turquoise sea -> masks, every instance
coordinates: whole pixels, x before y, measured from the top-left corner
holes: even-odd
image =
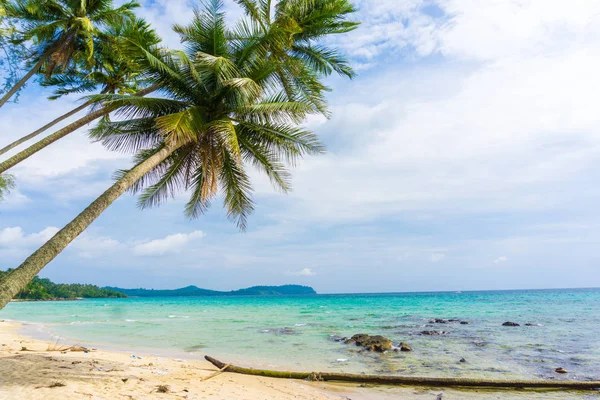
[[[600,380],[600,288],[571,290],[499,291],[489,292],[372,294],[263,297],[133,298],[83,300],[79,301],[11,303],[0,312],[0,318],[27,322],[25,334],[70,344],[79,343],[138,354],[150,353],[179,357],[202,357],[205,353],[224,361],[249,366],[296,370],[330,370],[386,374],[436,376],[477,376],[495,378],[541,378],[587,380]],[[380,334],[389,338],[396,344],[405,341],[413,348],[413,352],[361,353],[358,347],[335,341],[337,337],[350,336],[357,333]],[[434,318],[462,320],[470,324],[431,322]],[[448,332],[438,336],[421,335],[426,330]],[[558,366],[570,371],[566,376],[553,372]],[[506,321],[520,323],[518,327],[501,326]]]

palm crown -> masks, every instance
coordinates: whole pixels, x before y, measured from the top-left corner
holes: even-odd
[[[134,18],[132,10],[139,5],[134,1],[128,2],[117,8],[113,8],[113,0],[13,0],[6,5],[6,12],[9,17],[18,20],[21,27],[20,36],[15,40],[19,42],[32,41],[34,45],[33,60],[45,59],[43,70],[48,78],[58,69],[64,70],[75,65],[89,65],[93,64],[94,48],[94,40],[100,33],[102,29],[112,24],[118,24]]]
[[[146,49],[147,76],[159,84],[164,97],[159,98],[113,95],[93,97],[119,109],[117,113],[124,120],[116,121],[103,120],[91,134],[112,150],[133,151],[139,163],[167,146],[174,148],[172,154],[138,181],[133,190],[142,192],[138,204],[143,207],[158,205],[181,189],[191,191],[185,210],[188,217],[196,217],[204,211],[221,188],[228,216],[236,221],[240,228],[245,229],[248,214],[253,210],[252,188],[245,166],[250,163],[267,174],[275,186],[284,191],[289,190],[289,176],[284,163],[293,163],[299,156],[322,152],[323,148],[314,133],[297,126],[308,114],[324,110],[320,102],[325,86],[312,87],[310,92],[300,93],[297,82],[288,87],[281,74],[289,74],[292,67],[304,75],[302,83],[316,81],[324,71],[302,57],[288,55],[293,61],[286,60],[283,55],[291,52],[274,39],[269,31],[242,37],[238,31],[227,31],[221,1],[213,0],[204,10],[195,12],[195,18],[189,26],[176,28],[186,46],[186,51],[165,53],[157,49]],[[282,10],[285,6],[320,0],[284,0],[278,5]],[[303,41],[322,36],[327,30],[323,28],[320,34],[299,36]],[[339,54],[337,65],[343,65],[347,76],[352,72]],[[290,43],[295,43],[293,34]]]
[[[100,93],[133,93],[139,90],[140,84],[144,84],[144,79],[140,75],[144,68],[137,61],[139,57],[132,57],[131,50],[131,42],[143,47],[155,46],[161,41],[156,33],[145,20],[137,18],[136,19],[110,25],[96,38],[94,61],[92,67],[87,69],[79,68],[72,68],[60,74],[56,74],[42,82],[42,86],[57,87],[50,99],[55,99],[69,94],[96,91]]]

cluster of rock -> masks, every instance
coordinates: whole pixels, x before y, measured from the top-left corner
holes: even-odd
[[[437,318],[429,321],[430,324],[440,324],[455,323],[459,323],[465,325],[470,324],[470,322],[457,319],[449,319],[447,320],[439,318]]]
[[[447,334],[450,332],[443,331],[427,330],[420,332],[420,335],[433,336],[438,336]]]
[[[504,326],[517,327],[521,325],[519,323],[514,322],[509,321],[505,322],[501,325]],[[538,326],[537,324],[527,323],[526,322],[525,326]]]
[[[367,334],[356,334],[349,338],[340,338],[335,340],[349,344],[355,344],[356,346],[363,347],[366,351],[384,352],[392,350],[395,351],[412,351],[412,349],[406,342],[401,342],[398,346],[394,346],[392,341],[387,338],[380,335],[371,336]]]

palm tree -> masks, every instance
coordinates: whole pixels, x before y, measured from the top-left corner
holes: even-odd
[[[56,74],[42,82],[42,86],[56,86],[55,94],[49,98],[53,100],[69,94],[96,91],[103,93],[135,93],[145,81],[139,72],[141,68],[129,51],[125,52],[125,44],[131,41],[147,48],[155,46],[161,41],[156,33],[144,19],[134,19],[125,22],[111,25],[99,35],[95,55],[96,60],[91,70],[70,69],[61,74]],[[0,149],[0,155],[39,135],[51,127],[90,106],[92,102],[88,100],[40,128]]]
[[[34,43],[35,49],[30,60],[31,68],[0,100],[0,108],[35,74],[43,68],[46,77],[50,77],[58,70],[65,70],[74,65],[90,65],[94,58],[94,40],[98,35],[102,28],[112,23],[121,22],[134,18],[132,9],[140,5],[134,1],[128,2],[115,9],[111,0],[13,0],[5,5],[7,16],[18,21],[24,28],[17,42],[23,43],[29,41]]]
[[[320,154],[323,149],[314,133],[297,126],[307,115],[319,111],[311,101],[296,100],[296,93],[282,87],[278,75],[280,60],[267,58],[238,58],[246,41],[229,40],[220,1],[213,0],[205,11],[197,11],[184,39],[187,52],[177,51],[162,59],[148,52],[148,73],[160,87],[164,97],[156,98],[116,95],[97,95],[94,99],[104,101],[107,107],[115,107],[122,120],[116,121],[103,120],[93,131],[93,136],[111,149],[137,152],[136,164],[132,169],[119,172],[118,181],[72,221],[0,282],[0,309],[126,190],[141,191],[139,204],[142,208],[160,204],[180,189],[189,190],[190,196],[184,212],[191,218],[201,215],[221,188],[228,215],[241,229],[245,229],[248,215],[253,209],[251,182],[245,168],[250,163],[267,174],[275,186],[284,191],[289,190],[289,175],[284,162],[293,163],[304,154]],[[307,63],[301,73],[311,72],[315,79],[322,74]],[[282,0],[282,2],[311,3],[315,0]],[[258,47],[248,50],[266,54]]]
[[[4,200],[4,196],[8,193],[15,187],[14,178],[12,175],[4,174],[6,175],[0,175],[0,201]]]
[[[2,73],[3,82],[0,86],[0,94],[11,89],[18,80],[19,71],[21,67],[23,59],[26,58],[26,48],[24,44],[17,44],[12,41],[16,32],[14,22],[7,17],[5,8],[7,0],[0,0],[0,69]],[[18,95],[18,90],[16,94]]]

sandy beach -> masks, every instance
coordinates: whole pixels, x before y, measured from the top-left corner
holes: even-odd
[[[0,324],[0,399],[136,399],[188,399],[303,400],[344,400],[435,399],[526,399],[533,398],[556,399],[600,399],[599,392],[569,393],[565,392],[497,391],[472,390],[464,391],[433,388],[416,388],[380,387],[275,379],[223,373],[204,380],[218,371],[213,365],[205,361],[161,357],[149,354],[140,353],[134,359],[131,354],[93,349],[83,352],[78,343],[53,343],[32,339],[20,334],[21,323],[3,320]]]

